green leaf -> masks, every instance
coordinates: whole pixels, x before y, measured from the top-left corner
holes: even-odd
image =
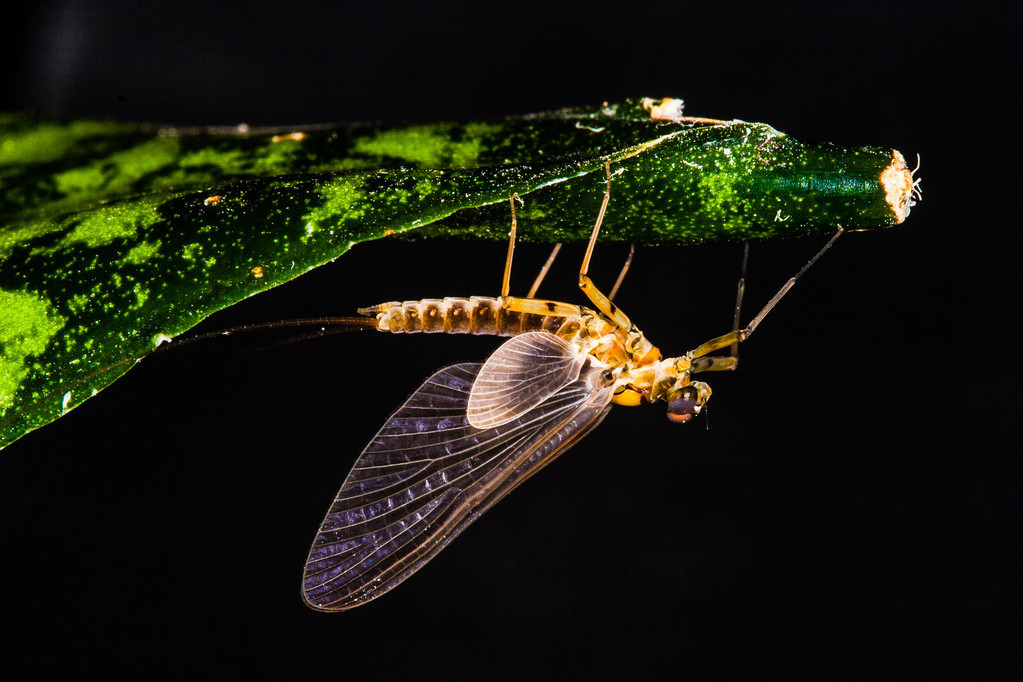
[[[604,164],[612,164],[612,203],[601,234],[603,239],[647,243],[739,240],[832,231],[835,225],[864,227],[896,224],[908,213],[912,180],[896,151],[880,148],[849,149],[800,142],[761,123],[655,119],[655,102],[638,100],[481,123],[323,126],[284,130],[191,130],[87,121],[60,123],[10,115],[0,117],[0,435],[0,447],[67,412],[115,380],[132,365],[127,360],[187,330],[212,313],[339,257],[356,243],[416,229],[418,235],[507,239],[510,194],[522,198],[519,220],[521,238],[548,242],[586,239],[605,189]]]

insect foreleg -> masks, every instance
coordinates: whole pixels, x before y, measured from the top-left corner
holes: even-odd
[[[741,321],[741,313],[742,305],[745,289],[745,282],[750,250],[749,241],[744,242],[743,255],[740,273],[740,277],[737,286],[737,292],[733,318],[733,324],[732,328],[733,332],[738,331]],[[738,361],[739,342],[737,341],[732,343],[730,353],[735,359],[732,369],[736,368]]]
[[[738,360],[736,355],[738,344],[746,340],[768,314],[794,285],[797,281],[832,245],[843,232],[840,226],[835,235],[793,276],[779,290],[744,329],[735,329],[728,333],[705,342],[688,353],[689,357],[694,360],[694,371],[719,371],[735,369]],[[707,354],[729,346],[733,347],[733,355],[721,358],[704,358]],[[741,279],[737,310],[740,304],[744,284]],[[702,362],[695,361],[703,358]]]
[[[694,359],[692,362],[690,372],[694,374],[696,373],[716,371],[731,371],[737,369],[738,360],[737,356],[731,355],[727,356],[706,356]]]

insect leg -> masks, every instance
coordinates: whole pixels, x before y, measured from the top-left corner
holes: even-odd
[[[554,246],[546,262],[542,267],[528,293],[526,298],[534,298],[537,292],[539,287],[552,266],[563,245],[560,241],[554,245]],[[609,300],[613,300],[622,284],[625,276],[631,265],[635,251],[635,246],[631,244],[629,254],[608,297]]]
[[[630,250],[626,260],[613,287],[608,295],[609,300],[613,301],[624,280],[624,278],[632,262],[635,251],[635,246],[630,243]]]
[[[740,276],[737,286],[737,292],[733,318],[732,332],[727,336],[732,337],[729,356],[714,356],[694,355],[698,351],[693,351],[694,360],[691,371],[695,373],[713,371],[731,371],[737,369],[739,345],[742,339],[740,335],[741,308],[745,290],[745,283],[750,247],[747,240],[744,245]]]
[[[838,231],[797,273],[786,282],[744,329],[736,330],[710,340],[690,351],[688,355],[693,359],[693,372],[733,370],[737,364],[737,357],[734,355],[710,358],[705,356],[714,351],[730,346],[735,347],[748,338],[767,315],[794,285],[799,278],[823,255],[845,231],[840,225]]]
[[[510,276],[517,231],[517,222],[515,202],[518,198],[518,194],[513,194],[510,199],[511,215],[511,221],[508,250],[502,284],[502,298],[508,298],[510,291]],[[551,253],[534,282],[526,298],[533,298],[535,294],[552,265],[562,246],[560,242],[555,244]]]
[[[562,245],[557,243],[534,283],[527,298],[509,297],[510,283],[510,276],[517,230],[517,221],[515,209],[515,202],[518,198],[518,194],[513,194],[510,199],[511,211],[511,222],[509,243],[502,285],[501,299],[504,307],[508,310],[516,312],[544,315],[579,316],[580,310],[578,306],[532,298],[553,262]]]
[[[737,286],[737,292],[734,312],[732,329],[733,333],[738,331],[741,319],[741,311],[745,288],[745,282],[750,250],[750,245],[748,240],[744,244],[742,261],[741,265],[740,276]],[[736,341],[731,344],[730,355],[735,358],[734,369],[738,362],[739,341]]]
[[[562,246],[562,242],[557,242],[553,248],[552,251],[547,260],[541,269],[527,295],[526,298],[534,298],[538,289],[558,254]]]
[[[632,329],[632,324],[628,317],[606,296],[598,290],[587,274],[590,260],[610,198],[611,182],[610,167],[609,163],[605,163],[606,188],[601,207],[596,220],[584,257],[580,270],[579,279],[579,286],[596,308],[615,323],[620,328],[627,330]]]
[[[518,197],[517,193],[510,196],[511,216],[511,222],[508,248],[505,267],[502,282],[501,295],[502,299],[508,297],[510,288],[510,277],[517,230],[517,223],[515,207],[515,202]]]

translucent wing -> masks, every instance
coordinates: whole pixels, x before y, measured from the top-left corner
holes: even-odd
[[[303,597],[314,608],[331,611],[348,609],[387,592],[430,560],[479,515],[595,427],[610,410],[611,389],[600,385],[600,373],[590,368],[532,410],[499,427],[480,430],[469,425],[466,414],[470,391],[482,365],[459,363],[436,372],[391,417],[357,460],[323,521],[309,554],[303,581]]]
[[[479,428],[490,428],[500,426],[513,420],[537,406],[560,389],[578,378],[586,356],[570,343],[549,332],[529,332],[511,338],[487,359],[474,382],[469,396],[467,412],[470,425]]]

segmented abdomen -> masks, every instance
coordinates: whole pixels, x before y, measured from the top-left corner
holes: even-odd
[[[390,302],[359,310],[360,314],[376,317],[378,330],[398,333],[457,333],[511,336],[530,331],[567,332],[580,327],[579,316],[545,315],[512,311],[503,306],[499,298],[474,296],[469,298],[424,299],[418,301]]]

